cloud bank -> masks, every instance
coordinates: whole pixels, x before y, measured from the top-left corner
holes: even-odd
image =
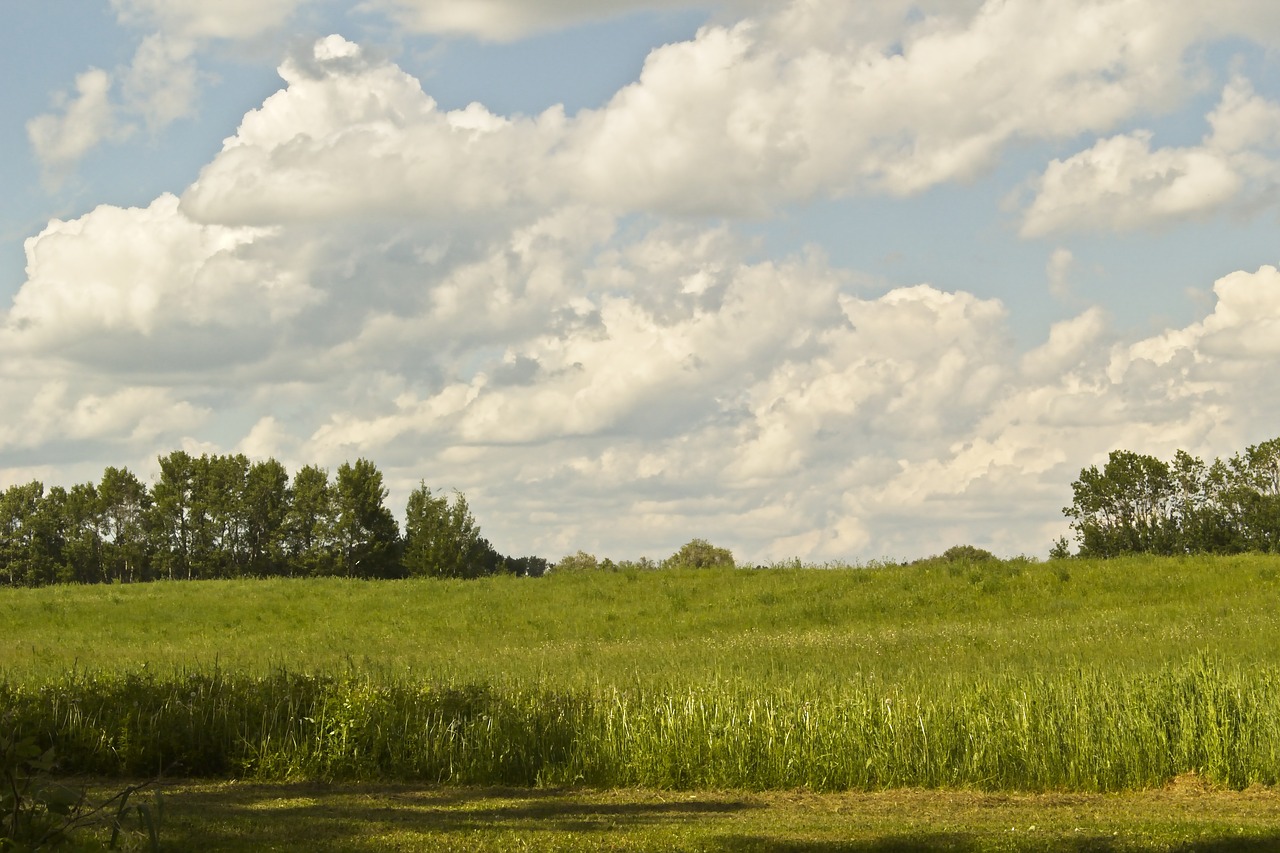
[[[702,28],[694,39],[654,50],[638,79],[598,110],[503,117],[479,105],[443,111],[412,75],[335,34],[289,56],[279,67],[284,86],[249,114],[189,188],[140,208],[100,207],[72,221],[56,220],[26,243],[28,275],[0,327],[0,397],[17,416],[0,433],[1,477],[26,477],[32,455],[138,463],[176,446],[273,454],[291,466],[374,458],[400,501],[417,482],[462,489],[499,549],[557,556],[582,548],[619,557],[663,554],[700,535],[752,559],[916,556],[966,540],[1007,553],[1047,551],[1077,470],[1118,445],[1157,453],[1239,447],[1275,427],[1280,274],[1270,265],[1221,277],[1203,318],[1156,334],[1125,334],[1094,307],[1058,324],[1029,352],[1016,347],[1006,305],[938,283],[900,282],[872,291],[816,250],[769,258],[732,224],[820,197],[906,195],[976,178],[1017,143],[1108,134],[1033,178],[1019,227],[1029,237],[1088,227],[1137,229],[1269,199],[1280,111],[1239,76],[1226,85],[1202,145],[1171,149],[1126,124],[1179,101],[1198,74],[1190,49],[1210,38],[1274,39],[1280,20],[1269,4],[1236,2],[1211,10],[1128,2],[934,4],[921,12],[809,1]],[[237,38],[281,24],[299,3],[256,3],[234,26],[191,5],[120,0],[116,7],[176,39]],[[497,28],[504,3],[481,4],[451,24],[440,5],[395,0],[396,13],[417,27],[504,38],[587,14],[587,6],[565,2]],[[182,78],[157,70],[189,62],[182,41],[155,41],[134,61],[138,114],[170,122],[192,99]],[[42,136],[48,152],[79,137],[71,118],[106,97],[110,81],[92,78]],[[1051,286],[1065,296],[1074,256],[1061,246],[1044,260]],[[107,132],[85,118],[86,140]]]

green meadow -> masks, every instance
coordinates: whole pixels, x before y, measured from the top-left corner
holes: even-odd
[[[578,690],[703,688],[742,685],[750,688],[840,690],[852,681],[877,679],[900,689],[927,690],[932,684],[1006,677],[1030,679],[1089,667],[1110,675],[1151,673],[1201,657],[1233,665],[1280,665],[1280,557],[1243,557],[931,563],[867,568],[594,572],[532,579],[500,576],[470,580],[351,581],[326,578],[0,588],[0,675],[10,686],[32,686],[80,674],[154,673],[165,676],[215,672],[258,677],[279,672],[449,684],[491,684]]]
[[[1157,787],[1187,773],[1232,790],[1276,783],[1280,764],[1280,560],[1242,555],[1231,558],[960,562],[857,568],[594,572],[535,578],[494,577],[469,581],[347,581],[335,579],[186,582],[0,590],[0,694],[22,728],[56,748],[66,771],[104,777],[173,776],[281,780],[428,782],[432,784],[840,791],[915,787],[1001,791],[1126,791]]]

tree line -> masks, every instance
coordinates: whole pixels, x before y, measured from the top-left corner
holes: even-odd
[[[539,575],[546,571],[547,561],[536,557],[513,558],[499,554],[482,535],[463,494],[436,495],[423,483],[409,495],[403,532],[385,504],[388,494],[377,466],[364,458],[339,466],[333,476],[324,468],[309,464],[291,476],[277,459],[252,462],[243,454],[194,456],[181,450],[159,458],[160,474],[150,488],[126,468],[106,467],[100,482],[45,489],[40,481],[10,487],[0,494],[0,584],[32,586],[63,582],[95,583],[280,576],[294,577],[330,575],[363,578],[432,576],[467,578],[500,573]]]
[[[1108,557],[1139,553],[1170,555],[1201,553],[1219,554],[1280,552],[1280,437],[1250,447],[1226,459],[1215,458],[1211,464],[1180,449],[1170,462],[1125,450],[1113,451],[1100,471],[1096,465],[1083,469],[1073,485],[1073,503],[1062,511],[1071,521],[1080,557]],[[1056,543],[1050,556],[1069,556],[1070,548],[1065,536]]]

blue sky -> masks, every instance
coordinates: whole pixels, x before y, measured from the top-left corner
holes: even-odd
[[[506,552],[661,557],[697,535],[753,560],[913,557],[966,541],[1004,553],[1042,554],[1060,532],[1073,477],[1113,448],[1222,455],[1276,435],[1280,293],[1275,234],[1280,163],[1280,11],[1263,0],[1234,0],[1203,9],[1136,0],[905,2],[614,1],[260,0],[62,0],[14,7],[4,38],[6,122],[0,135],[0,182],[7,196],[0,228],[0,483],[74,484],[123,463],[147,478],[168,450],[274,456],[292,467],[367,457],[382,467],[396,506],[419,481],[465,492],[493,544]]]

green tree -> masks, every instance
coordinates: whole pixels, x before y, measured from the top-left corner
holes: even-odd
[[[0,574],[9,585],[33,585],[40,582],[41,567],[38,562],[39,546],[37,527],[35,522],[44,494],[44,485],[36,480],[23,485],[13,485],[0,494]]]
[[[59,570],[59,580],[87,583],[101,582],[105,579],[100,514],[100,502],[95,484],[86,483],[74,486],[57,505],[64,526],[63,531],[62,561]],[[50,490],[52,495],[58,490]]]
[[[1227,464],[1226,486],[1223,490],[1223,501],[1225,513],[1238,534],[1238,549],[1268,553],[1280,552],[1280,438],[1247,447],[1243,455],[1237,453]]]
[[[308,576],[332,574],[335,563],[333,543],[335,522],[334,509],[334,493],[326,470],[317,466],[308,465],[299,470],[294,476],[291,501],[285,515],[284,534],[287,574]]]
[[[335,536],[341,572],[347,576],[388,577],[393,575],[397,566],[399,531],[394,517],[384,504],[389,491],[384,487],[382,474],[371,461],[361,458],[353,464],[345,463],[338,468],[335,486]]]
[[[247,567],[250,573],[261,576],[275,575],[282,572],[286,556],[285,546],[286,528],[290,499],[287,470],[275,458],[250,465],[246,478],[243,496],[244,522],[244,544],[246,549]]]
[[[434,496],[424,483],[410,495],[407,504],[404,553],[402,560],[405,571],[411,576],[473,578],[492,573],[497,569],[500,559],[488,541],[484,539],[464,497],[460,492],[455,492],[453,502],[442,496]]]
[[[1110,452],[1107,463],[1101,471],[1095,466],[1082,470],[1079,479],[1073,483],[1073,504],[1064,509],[1081,544],[1080,555],[1088,557],[1109,557],[1129,553],[1174,553],[1179,539],[1171,517],[1175,493],[1169,466],[1156,458],[1123,450]]]
[[[141,481],[126,468],[107,467],[97,490],[99,505],[98,519],[103,547],[104,577],[109,580],[128,582],[148,579],[147,517],[150,505],[150,495]]]
[[[159,458],[160,475],[152,491],[152,529],[155,535],[157,570],[170,579],[181,578],[191,579],[195,573],[192,559],[197,521],[195,517],[196,460],[184,451],[178,450]]]
[[[972,545],[957,545],[949,548],[941,554],[941,559],[948,562],[964,562],[969,563],[995,561],[996,557],[992,552]]]
[[[245,493],[249,462],[244,454],[203,456],[197,462],[193,500],[198,520],[198,558],[202,565],[198,572],[202,577],[238,577],[245,573],[247,566],[246,532],[247,520]]]

